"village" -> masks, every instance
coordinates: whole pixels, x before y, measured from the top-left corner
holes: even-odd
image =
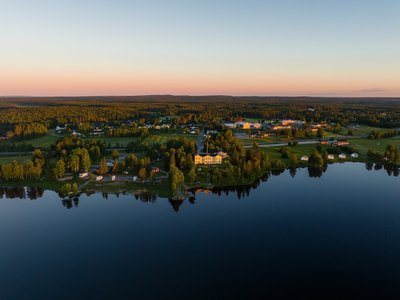
[[[32,153],[39,150],[45,162],[41,171],[47,183],[56,180],[58,186],[76,182],[79,191],[90,189],[108,189],[112,187],[125,186],[132,188],[141,188],[170,190],[172,181],[175,190],[241,184],[249,184],[264,173],[271,170],[283,170],[287,168],[318,166],[345,161],[367,161],[379,155],[374,152],[368,153],[370,149],[384,150],[387,144],[374,141],[376,136],[392,135],[384,129],[361,125],[356,122],[345,124],[321,120],[288,118],[224,117],[200,118],[194,114],[166,115],[153,113],[144,117],[128,115],[119,120],[108,120],[103,115],[102,120],[61,119],[46,127],[37,122],[28,127],[23,123],[15,126],[14,130],[3,130],[0,141],[0,156],[5,171],[18,167],[29,169],[24,163],[32,160]],[[11,174],[6,177],[8,181],[32,176]],[[316,110],[308,108],[307,113],[314,115]],[[320,163],[315,164],[316,155]],[[83,164],[84,158],[90,162]],[[34,155],[33,160],[38,160]]]

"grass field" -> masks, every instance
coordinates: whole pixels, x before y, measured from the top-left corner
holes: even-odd
[[[379,139],[381,140],[367,139],[351,139],[351,145],[355,147],[361,151],[366,153],[368,149],[370,149],[383,153],[388,145],[390,144],[395,145],[400,148],[400,137],[391,137],[393,138]]]
[[[292,152],[292,153],[296,154],[299,158],[304,155],[305,155],[309,156],[314,149],[318,145],[314,144],[308,144],[306,145],[299,145],[290,148]],[[281,156],[280,149],[284,147],[268,147],[266,148],[259,148],[263,151],[269,155],[270,159],[279,159],[283,160]],[[323,151],[330,146],[321,145]]]
[[[114,137],[100,136],[96,136],[94,137],[86,137],[81,139],[84,140],[96,140],[105,141],[107,145],[108,144],[111,144],[111,147],[116,147],[114,146],[118,143],[121,145],[119,146],[125,147],[129,142],[133,142],[137,140],[139,138],[135,137]]]
[[[39,137],[30,138],[28,139],[24,139],[23,141],[19,141],[9,140],[1,143],[8,144],[23,144],[23,143],[27,144],[31,144],[35,147],[40,147],[44,148],[48,147],[56,142],[56,141],[59,137],[55,135],[49,134],[47,134],[47,135]]]
[[[352,130],[353,131],[355,136],[365,136],[369,134],[370,132],[374,130],[379,132],[383,132],[392,130],[393,129],[383,128],[373,127],[364,125],[360,125],[357,127],[343,127],[343,129],[342,134],[347,135],[348,130]]]
[[[19,156],[0,156],[0,165],[3,164],[8,163],[14,160],[24,163],[31,159],[33,157],[30,155],[23,155]]]
[[[392,144],[400,148],[400,136],[391,138],[376,140],[361,138],[350,139],[350,146],[355,147],[359,152],[359,160],[363,160],[368,159],[366,155],[368,150],[371,149],[378,152],[383,153],[388,145]],[[311,151],[318,145],[314,144],[308,145],[298,145],[294,147],[291,147],[293,153],[300,157],[304,155],[310,155]],[[269,147],[267,148],[260,148],[269,155],[271,159],[282,159],[279,151],[283,147]],[[323,151],[329,147],[325,145],[321,145]]]
[[[196,140],[197,138],[197,136],[195,135],[183,134],[164,134],[160,135],[152,135],[145,139],[145,142],[149,144],[160,143],[165,143],[170,140],[176,138],[183,138],[181,137],[187,138],[192,140]]]
[[[2,142],[2,144],[20,144],[24,143],[27,144],[31,144],[35,147],[46,148],[56,143],[56,142],[61,136],[56,134],[53,130],[49,130],[48,134],[44,136],[31,138],[20,141],[11,140]],[[91,139],[98,140],[102,140],[111,145],[111,147],[115,147],[118,142],[120,146],[125,147],[129,142],[133,142],[137,140],[137,137],[118,137],[96,136],[91,136],[89,137],[83,137],[82,140],[87,140]],[[160,143],[164,143],[171,139],[179,137],[185,137],[196,141],[197,135],[181,134],[174,133],[170,134],[166,134],[159,134],[151,135],[144,141],[149,144]]]

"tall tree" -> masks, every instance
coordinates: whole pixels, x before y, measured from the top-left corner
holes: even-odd
[[[108,170],[107,161],[105,157],[104,157],[100,160],[99,173],[99,174],[103,175],[108,173]]]
[[[65,164],[63,160],[61,159],[57,161],[55,166],[53,170],[53,173],[56,178],[62,178],[64,176],[65,172]]]

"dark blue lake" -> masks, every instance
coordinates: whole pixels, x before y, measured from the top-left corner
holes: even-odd
[[[289,298],[352,299],[363,298],[367,295],[376,299],[389,298],[398,299],[400,276],[400,177],[390,176],[384,169],[367,171],[365,164],[332,164],[321,177],[310,177],[308,169],[299,169],[294,177],[288,170],[278,176],[272,176],[253,189],[216,193],[197,193],[194,199],[172,204],[168,199],[137,199],[132,195],[81,195],[78,202],[64,203],[54,191],[41,192],[24,190],[1,190],[4,195],[0,202],[0,299],[222,299]]]

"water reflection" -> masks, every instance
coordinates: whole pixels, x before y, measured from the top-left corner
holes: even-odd
[[[180,208],[185,201],[191,204],[195,204],[196,200],[196,195],[200,193],[211,193],[219,196],[226,195],[235,194],[238,199],[242,199],[250,196],[252,190],[257,189],[262,182],[267,182],[273,176],[278,176],[284,173],[286,170],[279,170],[266,173],[263,177],[256,180],[250,185],[223,187],[205,189],[203,188],[197,188],[189,190],[185,199],[181,200],[168,199],[173,211],[179,212]],[[44,189],[40,187],[0,187],[0,199],[4,198],[11,199],[26,199],[35,200],[42,197],[44,193]],[[126,191],[111,193],[118,198],[121,195],[130,195],[136,200],[146,203],[155,203],[158,199],[156,194],[150,191],[145,190],[141,191],[129,192]],[[378,171],[384,169],[388,176],[399,176],[400,172],[399,166],[388,164],[383,164],[367,162],[364,168],[369,171]],[[59,194],[62,206],[68,209],[79,207],[80,197],[82,194],[70,197]],[[327,165],[322,168],[307,168],[308,176],[312,178],[321,178],[328,169]],[[292,168],[287,170],[292,178],[297,175],[298,169]],[[94,191],[88,191],[83,194],[87,197],[95,194],[100,195]],[[101,192],[102,198],[106,200],[110,197],[108,192]]]
[[[0,187],[0,200],[4,197],[10,199],[26,199],[35,200],[42,197],[44,193],[44,189],[40,187]]]
[[[308,171],[309,177],[314,178],[320,178],[327,170],[328,166],[326,165],[322,168],[318,168],[308,167]]]
[[[76,207],[76,209],[79,205],[79,197],[75,197],[71,198],[63,199],[61,201],[63,206],[67,208],[67,209],[71,209],[72,207]]]

